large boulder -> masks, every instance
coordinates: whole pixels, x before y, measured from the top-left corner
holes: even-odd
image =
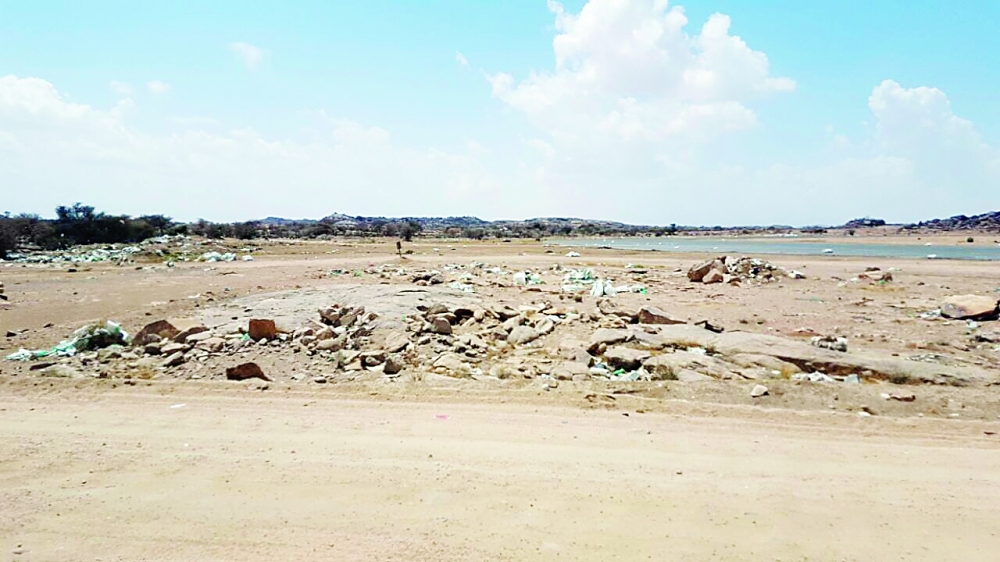
[[[971,319],[973,320],[995,318],[997,315],[998,303],[996,298],[978,295],[960,295],[946,298],[942,303],[941,308],[941,314],[945,317],[955,319]]]

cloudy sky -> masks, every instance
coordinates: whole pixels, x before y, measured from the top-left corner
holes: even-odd
[[[996,36],[1000,2],[945,1],[657,0],[352,1],[74,2],[0,0],[0,211],[52,214],[54,206],[81,201],[118,214],[165,213],[178,219],[244,220],[269,216],[318,218],[334,212],[356,215],[476,215],[487,219],[573,216],[659,224],[836,224],[863,215],[899,221],[1000,210],[1000,54]]]

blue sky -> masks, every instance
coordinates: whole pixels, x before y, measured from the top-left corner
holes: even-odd
[[[83,201],[108,211],[134,214],[164,212],[179,219],[242,220],[272,215],[317,218],[333,212],[395,216],[470,214],[492,219],[566,215],[661,224],[839,223],[864,214],[899,221],[1000,209],[1000,50],[995,47],[1000,4],[993,2],[859,2],[596,0],[475,2],[454,0],[335,2],[0,2],[0,211],[50,213],[55,205]]]

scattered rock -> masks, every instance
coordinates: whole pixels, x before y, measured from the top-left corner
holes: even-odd
[[[256,363],[249,362],[233,367],[227,368],[225,373],[228,380],[241,381],[255,378],[270,382],[270,380]]]
[[[769,394],[768,388],[762,385],[757,384],[759,385],[755,385],[751,391],[751,398],[759,398],[765,396]]]

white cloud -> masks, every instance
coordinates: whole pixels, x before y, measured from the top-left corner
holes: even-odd
[[[469,63],[466,57],[460,52],[456,52],[455,59],[458,64],[464,68],[469,68]]]
[[[586,142],[588,136],[602,143],[611,140],[661,140],[682,137],[702,142],[729,131],[752,128],[758,120],[746,102],[761,94],[794,90],[795,82],[788,78],[771,76],[766,54],[750,49],[740,37],[729,34],[730,17],[720,14],[712,15],[695,36],[685,32],[688,20],[682,7],[669,7],[665,0],[590,0],[577,15],[568,13],[560,3],[549,0],[549,8],[555,15],[557,34],[553,42],[556,65],[552,71],[534,73],[518,83],[509,73],[499,73],[488,77],[495,96],[552,135]]]
[[[158,80],[152,80],[147,83],[147,88],[149,92],[155,95],[159,95],[167,93],[171,87],[168,83]]]
[[[267,53],[265,49],[260,48],[244,42],[234,42],[229,45],[230,50],[237,54],[242,60],[248,69],[252,70],[256,68],[264,58]]]
[[[139,213],[163,212],[180,219],[243,220],[271,215],[318,217],[336,211],[371,215],[462,214],[499,191],[500,185],[478,157],[484,151],[471,141],[455,152],[429,148],[397,147],[387,131],[348,120],[332,118],[321,112],[313,113],[309,132],[296,139],[268,138],[249,127],[218,135],[193,128],[176,134],[152,135],[136,130],[122,120],[120,107],[104,110],[66,100],[52,84],[40,79],[8,76],[0,80],[0,185],[31,187],[4,194],[3,209],[49,213],[57,205],[80,200],[110,212]],[[521,200],[530,200],[526,191],[512,195]]]
[[[127,97],[132,95],[133,91],[131,84],[114,80],[113,79],[110,83],[111,90],[120,96]]]

